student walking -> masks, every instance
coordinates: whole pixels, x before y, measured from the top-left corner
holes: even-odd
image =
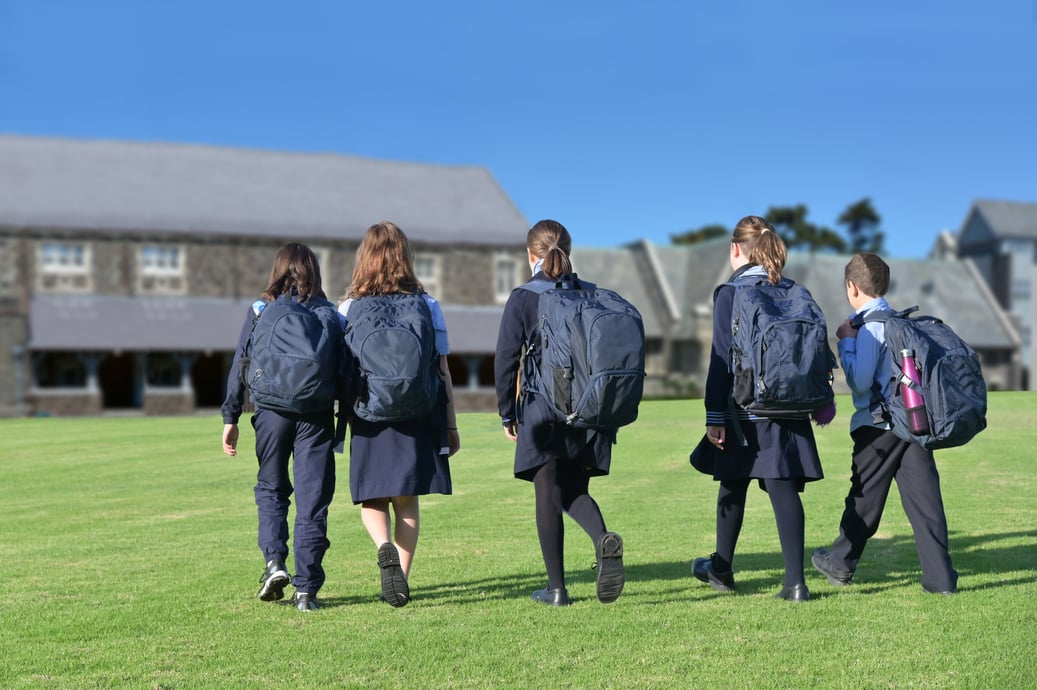
[[[268,342],[256,343],[257,351],[252,348],[252,335],[265,311],[278,299],[297,301],[317,318],[303,321],[324,332],[307,334],[323,345],[316,387],[334,392],[311,403],[292,411],[291,389],[282,390],[286,401],[283,406],[254,391],[255,412],[252,416],[259,469],[254,493],[258,511],[258,542],[265,564],[257,596],[264,601],[280,601],[289,582],[295,586],[293,601],[300,612],[319,609],[317,594],[326,580],[322,562],[330,543],[327,537],[327,514],[335,490],[334,427],[334,400],[345,401],[345,355],[341,325],[333,304],[324,297],[317,258],[306,245],[288,242],[277,251],[267,287],[248,310],[228,378],[227,393],[223,407],[223,452],[235,457],[239,438],[238,420],[242,412],[246,387],[242,376],[250,360],[276,356]],[[288,513],[294,489],[296,508],[293,545],[296,576],[290,576],[285,564],[288,554]],[[294,488],[289,476],[289,457],[293,459]],[[299,377],[305,374],[297,363],[289,363]]]
[[[715,292],[712,345],[705,392],[706,434],[691,455],[692,466],[719,481],[715,553],[693,560],[693,576],[724,593],[735,589],[733,564],[736,546],[743,521],[748,489],[754,478],[769,497],[774,512],[784,563],[783,585],[776,598],[799,602],[810,599],[804,576],[804,514],[800,495],[806,483],[824,477],[808,413],[789,419],[758,418],[733,403],[734,378],[730,367],[734,286],[725,284]],[[770,224],[763,217],[748,216],[737,222],[731,239],[729,260],[733,273],[728,281],[737,285],[792,284],[780,274],[787,259],[786,245]]]
[[[597,556],[596,595],[601,602],[608,603],[618,598],[624,586],[623,541],[617,533],[608,531],[598,505],[589,493],[589,478],[608,474],[616,432],[572,428],[552,415],[545,399],[528,390],[519,393],[517,386],[519,375],[527,376],[531,365],[540,368],[540,351],[535,348],[528,356],[538,360],[523,367],[525,353],[536,340],[538,324],[538,294],[517,287],[511,294],[504,308],[495,355],[495,377],[499,411],[507,438],[516,443],[514,477],[533,483],[535,495],[535,523],[548,578],[547,588],[532,592],[533,601],[556,606],[567,606],[571,602],[565,585],[563,556],[564,534],[563,514],[569,514],[591,539]],[[570,257],[572,239],[564,226],[554,220],[541,220],[528,231],[526,245],[532,281],[556,281],[573,273]]]
[[[868,540],[877,532],[892,482],[896,480],[902,504],[913,531],[922,571],[921,585],[925,592],[949,595],[956,593],[958,574],[953,568],[948,548],[948,528],[933,451],[898,437],[884,419],[881,407],[891,399],[891,354],[886,344],[884,324],[880,321],[864,323],[859,329],[850,324],[852,319],[881,311],[892,311],[884,298],[890,283],[890,269],[878,255],[863,253],[853,256],[844,271],[847,299],[855,313],[837,328],[839,357],[852,395],[854,410],[850,424],[853,452],[851,463],[851,486],[846,498],[838,536],[829,549],[819,548],[812,555],[812,564],[835,586],[850,585]]]
[[[452,494],[452,485],[448,459],[460,449],[451,378],[447,362],[449,348],[446,325],[439,303],[424,291],[414,272],[412,252],[405,233],[394,224],[385,220],[369,227],[358,249],[351,285],[338,310],[345,317],[347,339],[362,377],[350,420],[350,486],[353,503],[361,505],[361,520],[377,548],[381,582],[381,599],[396,608],[406,605],[410,599],[409,576],[419,535],[419,496],[431,493]],[[404,376],[403,368],[413,368],[419,376],[425,372],[420,368],[430,363],[434,384],[427,404],[401,412],[404,393],[423,388],[419,385],[382,388],[383,379],[367,376],[368,358],[357,330],[361,324],[361,313],[373,308],[385,308],[376,319],[363,319],[372,329],[373,337],[380,345],[376,364],[402,369],[385,378]],[[409,318],[413,323],[416,309],[425,316],[427,339],[434,339],[434,343],[419,343],[420,347],[409,347],[391,340],[388,324],[395,319]],[[394,357],[415,359],[423,346],[431,352],[434,344],[434,362],[395,362]]]

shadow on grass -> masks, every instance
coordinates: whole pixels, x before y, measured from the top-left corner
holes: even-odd
[[[949,548],[953,565],[959,576],[958,591],[985,590],[1037,582],[1037,530],[984,534],[972,534],[950,531]],[[872,538],[869,542],[855,572],[852,591],[866,593],[875,592],[920,584],[922,574],[913,535],[899,535],[894,537]],[[812,574],[821,577],[808,563],[813,549],[808,545],[806,552],[808,586]],[[969,582],[973,576],[996,580],[974,585]],[[1016,573],[1027,570],[1024,576],[1013,575],[998,578],[998,573]],[[848,588],[831,586],[831,594]],[[1000,545],[1004,542],[1014,542],[1006,545]]]
[[[628,548],[625,565],[626,585],[623,596],[636,595],[640,604],[670,604],[674,601],[714,597],[774,595],[781,587],[782,557],[780,551],[737,553],[735,560],[736,591],[732,593],[717,592],[694,577],[691,570],[693,556],[685,560],[637,564]],[[950,543],[952,560],[959,573],[959,591],[982,590],[1037,582],[1037,534],[1036,530],[979,535],[952,533]],[[920,586],[921,574],[913,537],[906,535],[870,540],[850,588],[831,586],[809,563],[810,553],[820,545],[807,545],[805,551],[805,574],[812,598],[820,599],[845,593],[867,594]],[[433,582],[412,589],[412,602],[426,604],[483,603],[493,601],[528,600],[533,591],[546,586],[546,574],[511,574],[503,573],[496,576],[467,580]],[[578,568],[568,567],[566,574],[566,584],[574,603],[594,600],[596,570],[586,567]],[[322,604],[327,608],[380,603],[377,581],[363,584],[363,590],[352,595],[321,598]],[[986,580],[1001,570],[1014,575],[977,585],[970,584],[970,576],[984,576]],[[1000,542],[1015,542],[999,547]],[[287,599],[281,604],[291,605]]]

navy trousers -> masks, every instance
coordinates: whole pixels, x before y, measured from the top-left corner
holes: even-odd
[[[932,452],[899,438],[893,432],[864,426],[852,433],[854,444],[851,485],[840,525],[840,534],[831,547],[835,566],[851,573],[855,570],[868,540],[877,532],[892,481],[896,480],[903,507],[913,531],[922,571],[922,586],[931,591],[955,591],[959,574],[953,569],[948,549],[948,530],[936,464]]]
[[[287,560],[289,531],[287,520],[293,487],[289,474],[289,457],[293,458],[294,487],[296,510],[293,545],[295,573],[293,583],[298,592],[316,594],[326,579],[322,562],[330,543],[327,537],[327,514],[335,490],[334,417],[331,410],[324,414],[295,418],[267,410],[258,410],[252,418],[256,439],[256,452],[259,463],[257,482],[254,490],[258,513],[258,544],[266,561],[275,558]]]

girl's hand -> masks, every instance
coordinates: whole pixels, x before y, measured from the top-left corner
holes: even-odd
[[[517,442],[517,430],[516,426],[514,422],[510,422],[504,425],[504,431],[507,438],[513,442]]]
[[[720,449],[723,449],[726,435],[726,428],[723,426],[707,426],[707,438],[711,444]]]

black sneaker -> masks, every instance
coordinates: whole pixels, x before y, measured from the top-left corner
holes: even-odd
[[[284,588],[291,582],[291,577],[287,571],[282,561],[278,559],[274,559],[269,561],[260,578],[261,587],[257,594],[258,598],[264,601],[277,601],[282,599],[284,595]]]
[[[320,605],[317,600],[315,595],[297,591],[292,601],[298,610],[305,612],[315,611],[319,609]]]
[[[852,584],[853,572],[846,571],[836,568],[832,560],[831,552],[827,549],[823,548],[819,548],[813,552],[811,559],[812,564],[816,570],[825,575],[829,582],[835,586],[846,586]]]
[[[721,571],[715,570],[713,565],[716,552],[707,557],[699,558],[694,559],[692,567],[693,573],[696,578],[711,585],[715,590],[723,592],[733,592],[735,589],[735,584],[733,576],[733,570]]]
[[[596,591],[598,600],[603,603],[609,603],[614,601],[618,598],[624,587],[625,577],[623,562],[623,542],[621,536],[614,532],[606,532],[600,537],[596,546],[598,562],[596,581]]]
[[[378,564],[381,570],[382,599],[394,607],[401,607],[407,604],[409,600],[409,587],[400,564],[399,553],[393,544],[386,542],[378,549]]]

